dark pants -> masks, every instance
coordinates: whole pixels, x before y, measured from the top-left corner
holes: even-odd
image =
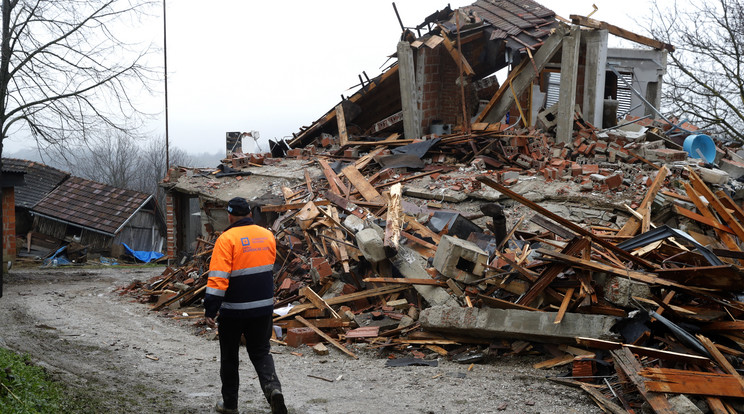
[[[222,385],[222,393],[225,408],[237,408],[238,402],[239,380],[239,352],[241,335],[245,336],[247,350],[251,361],[257,373],[261,388],[268,401],[269,393],[274,389],[282,389],[275,371],[274,361],[270,353],[270,341],[272,330],[272,314],[264,317],[250,318],[231,318],[219,317],[218,322],[220,349],[221,353],[220,374]]]

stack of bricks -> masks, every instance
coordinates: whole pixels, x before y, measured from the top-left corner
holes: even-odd
[[[174,198],[173,193],[167,192],[165,197],[166,205],[166,217],[167,239],[166,245],[168,258],[176,258],[175,225],[175,216],[174,212],[175,210],[174,206],[175,202]]]

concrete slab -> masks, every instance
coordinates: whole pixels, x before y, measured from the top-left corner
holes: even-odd
[[[391,259],[392,264],[404,277],[416,279],[429,277],[426,271],[426,262],[423,257],[405,246],[401,246],[398,251],[397,255]],[[460,306],[456,299],[449,294],[444,288],[436,286],[418,285],[414,285],[415,290],[424,298],[429,305],[434,306],[443,306],[446,308],[459,308]]]
[[[560,324],[554,324],[557,312],[546,312],[519,310],[510,310],[486,308],[470,308],[437,306],[425,309],[421,313],[419,320],[424,329],[434,331],[486,338],[504,338],[553,342],[574,343],[574,338],[579,336],[610,340],[617,340],[616,336],[609,331],[618,319],[611,316],[587,314],[566,313]]]

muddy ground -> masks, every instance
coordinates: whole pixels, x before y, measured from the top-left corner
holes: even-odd
[[[210,413],[219,396],[218,342],[194,334],[193,321],[180,321],[147,311],[148,307],[114,291],[136,279],[145,280],[162,272],[160,267],[112,267],[107,269],[63,268],[15,270],[6,276],[4,295],[0,300],[0,346],[31,355],[33,361],[46,368],[54,377],[73,387],[72,395],[88,401],[89,406],[112,413]],[[581,391],[551,382],[545,377],[564,373],[565,369],[534,370],[531,364],[550,358],[546,356],[498,357],[470,367],[441,359],[436,367],[422,366],[395,368],[385,367],[386,357],[362,344],[349,347],[360,357],[357,361],[330,346],[330,356],[317,356],[307,347],[291,348],[275,345],[272,349],[290,413],[506,413],[595,413],[602,412]],[[260,394],[255,374],[246,355],[241,364],[240,413],[268,413],[268,405]]]

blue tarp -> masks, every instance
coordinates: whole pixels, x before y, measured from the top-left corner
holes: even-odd
[[[158,252],[150,251],[136,251],[132,249],[124,243],[122,243],[128,253],[136,259],[145,263],[162,258],[164,254]]]
[[[44,260],[42,264],[44,266],[53,266],[66,265],[71,264],[66,255],[61,253],[67,248],[67,246],[63,246],[56,251],[52,256]]]

